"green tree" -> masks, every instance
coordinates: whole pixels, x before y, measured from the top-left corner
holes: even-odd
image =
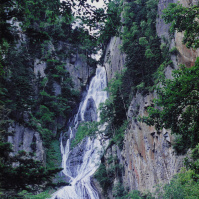
[[[142,119],[149,125],[155,125],[157,129],[165,128],[167,129],[171,129],[172,133],[180,136],[176,143],[176,147],[177,151],[181,151],[185,150],[189,148],[194,148],[199,142],[199,123],[198,125],[199,118],[199,114],[198,110],[199,106],[199,82],[198,78],[199,74],[199,59],[197,58],[195,65],[191,68],[186,68],[185,66],[181,66],[179,70],[173,70],[173,79],[168,79],[159,86],[158,91],[158,99],[155,100],[155,107],[148,107],[149,116]]]
[[[121,34],[123,42],[122,46],[122,50],[126,55],[126,71],[123,78],[123,93],[125,93],[125,99],[126,103],[130,103],[132,97],[132,93],[135,94],[137,90],[144,93],[148,92],[153,85],[154,81],[153,75],[156,71],[161,63],[164,59],[163,55],[160,48],[160,39],[157,35],[155,25],[156,18],[157,12],[157,1],[148,0],[144,0],[138,1],[134,0],[124,5],[123,22],[123,31]]]
[[[171,198],[176,199],[180,198],[183,199],[194,199],[198,198],[199,190],[199,168],[198,170],[199,163],[198,159],[199,155],[199,145],[197,145],[192,151],[190,156],[189,157],[185,159],[185,164],[186,168],[183,167],[179,173],[172,178],[169,184],[163,185],[158,185],[154,194],[157,198],[167,199]]]
[[[45,186],[50,186],[52,182],[52,177],[58,172],[63,169],[57,168],[51,169],[47,169],[44,167],[42,162],[34,160],[29,154],[24,151],[19,151],[19,154],[14,155],[10,153],[13,152],[11,143],[7,142],[7,136],[13,134],[6,131],[8,127],[12,121],[9,118],[9,113],[10,111],[1,105],[0,108],[0,115],[1,119],[0,124],[0,171],[1,169],[0,178],[0,183],[1,197],[13,197],[20,191],[24,190],[33,191],[37,191]]]
[[[196,5],[189,7],[183,7],[180,3],[174,4],[176,3],[170,3],[167,8],[163,10],[163,15],[162,17],[166,23],[171,23],[171,32],[175,32],[173,31],[176,30],[179,32],[183,32],[184,30],[184,35],[183,42],[188,48],[192,47],[194,48],[198,48],[199,46],[199,38],[198,40],[199,32],[199,25],[198,21],[199,13],[199,6],[197,5]]]

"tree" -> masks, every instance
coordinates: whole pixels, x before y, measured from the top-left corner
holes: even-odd
[[[198,40],[199,34],[199,25],[198,21],[199,13],[199,6],[197,5],[195,5],[191,7],[184,7],[180,4],[179,3],[175,4],[176,3],[170,3],[167,8],[163,10],[163,15],[162,17],[166,23],[171,23],[171,32],[175,32],[173,31],[176,30],[179,32],[184,32],[183,44],[184,42],[188,48],[192,47],[194,48],[198,48],[199,46],[199,38]]]
[[[7,132],[7,128],[12,121],[9,118],[9,110],[5,108],[2,104],[0,107],[0,119],[1,117],[0,126],[0,171],[1,169],[0,176],[0,189],[2,192],[1,197],[8,195],[14,195],[23,190],[32,191],[32,192],[37,191],[42,188],[42,189],[52,185],[52,177],[58,172],[62,170],[61,168],[47,169],[44,166],[42,162],[34,160],[34,157],[24,151],[20,151],[15,155],[11,155],[11,152],[13,152],[11,143],[7,142],[7,136],[11,134]]]
[[[171,130],[173,134],[179,135],[176,145],[176,150],[182,151],[188,149],[189,147],[194,148],[199,142],[199,123],[198,125],[199,117],[199,78],[198,80],[199,72],[199,58],[197,58],[195,65],[191,68],[187,68],[182,65],[179,70],[173,70],[173,79],[168,79],[159,86],[158,87],[158,99],[155,99],[155,107],[148,107],[149,116],[143,118],[143,121],[150,125],[155,125],[157,129],[166,128]]]

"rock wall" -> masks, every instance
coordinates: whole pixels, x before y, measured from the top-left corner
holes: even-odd
[[[164,129],[161,131],[157,131],[153,126],[149,126],[134,119],[138,115],[143,116],[147,116],[146,108],[151,105],[154,98],[157,97],[155,92],[144,96],[139,93],[132,99],[128,112],[129,125],[125,133],[124,144],[123,150],[121,151],[115,146],[110,147],[105,154],[105,160],[107,161],[109,156],[117,156],[120,164],[122,164],[124,169],[122,176],[124,186],[130,190],[136,189],[142,191],[147,190],[154,191],[154,186],[160,183],[168,183],[171,179],[180,169],[183,165],[184,156],[177,156],[171,146],[173,139],[169,130]],[[174,68],[178,68],[178,64],[184,64],[188,67],[193,66],[196,58],[199,54],[199,50],[188,49],[182,43],[183,33],[175,33],[174,38],[170,38],[169,31],[169,24],[165,24],[161,17],[162,11],[170,3],[177,3],[177,0],[159,0],[158,9],[158,17],[156,21],[156,27],[157,35],[161,38],[163,43],[166,38],[168,42],[170,50],[175,47],[179,50],[177,55],[171,55],[171,59],[173,62]],[[119,46],[123,42],[118,38],[113,37],[110,42],[107,48],[105,60],[105,65],[107,73],[108,82],[113,78],[115,73],[121,71],[125,63],[125,55],[119,51]],[[189,6],[197,3],[197,0],[180,0],[179,2],[185,6]],[[172,78],[172,67],[168,66],[165,71],[166,78]],[[114,198],[112,194],[112,190],[110,190],[108,194],[110,198]],[[114,185],[119,179],[115,178]]]
[[[15,154],[19,151],[23,150],[29,153],[35,154],[34,158],[37,160],[44,162],[45,162],[45,153],[40,135],[37,131],[31,129],[17,123],[14,123],[9,127],[8,132],[12,133],[14,135],[8,137],[8,141],[12,144],[13,144],[13,152],[11,153]]]
[[[167,40],[171,40],[170,43],[170,49],[175,46],[176,47],[178,51],[177,56],[178,64],[184,64],[188,67],[190,67],[194,65],[197,56],[198,57],[199,55],[199,51],[198,49],[194,50],[193,49],[189,49],[182,43],[184,35],[184,33],[182,32],[175,32],[174,37],[174,39],[170,39],[169,32],[169,24],[165,24],[162,18],[160,17],[158,19],[157,17],[156,25],[157,35],[161,38],[166,38]],[[158,16],[160,16],[162,15],[162,10],[167,7],[169,3],[176,3],[178,2],[184,6],[187,7],[198,4],[198,0],[178,0],[180,1],[174,0],[160,0],[158,6]]]
[[[158,131],[152,126],[147,126],[146,124],[138,122],[135,118],[138,115],[143,116],[147,116],[147,107],[151,105],[154,98],[156,94],[152,93],[144,96],[138,93],[132,101],[128,111],[128,115],[130,123],[125,136],[124,143],[124,147],[122,153],[123,158],[123,162],[125,173],[123,177],[125,187],[129,187],[131,191],[132,190],[137,189],[142,191],[147,190],[153,191],[154,186],[159,183],[168,183],[172,176],[178,172],[182,166],[183,156],[177,156],[173,150],[171,145],[172,141],[172,137],[169,130],[163,129],[162,131]]]
[[[184,64],[188,67],[190,67],[194,65],[197,56],[198,58],[199,54],[199,50],[198,49],[194,50],[192,49],[188,49],[182,42],[184,34],[180,32],[176,32],[175,35],[175,41],[176,47],[178,50],[178,54],[177,56],[179,65],[180,64]],[[198,2],[198,0],[181,0],[179,1],[183,6],[188,7],[194,5],[196,5]]]
[[[50,41],[45,49],[52,54],[64,64],[65,68],[70,74],[71,79],[74,84],[74,89],[78,90],[81,92],[83,91],[93,75],[95,70],[95,66],[90,67],[81,55],[79,54],[77,49],[65,42],[60,41],[54,45]],[[13,146],[14,154],[21,150],[35,154],[34,159],[42,161],[45,165],[46,159],[46,153],[44,148],[42,139],[40,133],[30,128],[25,127],[25,125],[16,122],[12,122],[14,123],[9,127],[9,131],[13,133],[13,136],[9,136],[8,140]],[[32,66],[33,77],[35,75],[33,84],[36,83],[38,77],[46,77],[47,62],[42,58],[38,56],[40,58],[34,58],[32,61],[33,65]],[[61,86],[58,82],[54,81],[52,86],[53,86],[54,93],[56,96],[61,94]],[[29,113],[22,113],[18,112],[17,114],[22,115],[22,120],[26,122],[26,123],[30,122]],[[18,49],[20,46],[22,41],[26,40],[25,34],[21,34],[20,39],[22,39],[18,41]],[[58,122],[58,120],[61,125],[66,126],[67,121],[63,121],[63,119],[58,117],[56,120]],[[34,86],[35,92],[34,90],[36,96],[39,90],[37,83]],[[57,133],[57,128],[58,124],[52,129],[54,135],[58,134]],[[61,59],[58,53],[61,52],[66,55]],[[75,53],[71,53],[72,49]],[[19,30],[20,33],[20,26],[18,26]]]
[[[90,66],[88,65],[86,60],[77,52],[79,51],[74,49],[75,54],[70,52],[70,56],[67,56],[68,52],[72,49],[75,48],[68,43],[60,42],[59,43],[56,47],[54,47],[52,43],[48,48],[55,54],[56,58],[59,58],[57,57],[55,49],[59,52],[64,51],[64,53],[67,55],[62,59],[64,60],[61,60],[65,66],[65,69],[69,72],[71,77],[74,84],[74,88],[80,91],[82,91],[82,87],[86,86],[89,80],[93,75],[95,71],[95,66]],[[34,74],[37,76],[39,73],[41,77],[45,77],[45,70],[47,66],[47,63],[44,61],[37,58],[34,61]]]
[[[107,47],[105,57],[104,64],[107,74],[107,78],[108,82],[113,78],[116,72],[120,72],[123,68],[125,63],[125,54],[124,54],[120,51],[120,47],[122,43],[121,39],[118,37],[112,37]]]

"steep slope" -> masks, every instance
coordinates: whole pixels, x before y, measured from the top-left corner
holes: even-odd
[[[109,188],[108,195],[111,199],[117,196],[116,191],[117,183],[122,183],[127,190],[154,191],[154,186],[161,183],[168,183],[176,173],[180,171],[180,169],[183,165],[184,156],[178,155],[176,153],[172,147],[173,137],[171,135],[169,130],[164,129],[161,131],[157,131],[154,126],[147,126],[146,124],[142,123],[137,120],[138,116],[140,117],[147,116],[147,108],[153,104],[153,99],[157,97],[156,91],[144,94],[138,90],[133,96],[128,111],[128,125],[126,130],[124,133],[123,149],[119,149],[116,145],[110,146],[107,150],[104,156],[103,163],[106,167],[107,172],[109,172],[111,168],[115,168],[117,164],[123,167],[119,175],[117,172],[113,175],[114,180],[111,181],[115,184]],[[178,52],[177,54],[170,54],[169,56],[172,61],[172,65],[170,64],[165,67],[163,71],[166,78],[172,78],[171,74],[173,69],[177,69],[179,64],[184,64],[188,67],[192,66],[195,62],[196,58],[198,55],[198,50],[188,49],[182,43],[183,33],[175,33],[173,38],[169,32],[169,25],[164,23],[163,19],[161,18],[162,10],[170,3],[176,3],[176,1],[165,1],[160,0],[158,6],[156,24],[156,33],[161,39],[161,46],[166,45],[170,50],[175,47],[177,48]],[[123,41],[119,38],[113,37],[110,42],[107,48],[104,64],[106,68],[109,83],[116,73],[120,73],[124,68],[126,55],[119,50]],[[181,1],[179,2],[185,6],[190,6],[195,4],[199,1]],[[114,156],[117,160],[117,163],[110,163],[110,158]]]

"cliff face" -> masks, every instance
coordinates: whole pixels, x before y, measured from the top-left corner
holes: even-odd
[[[123,68],[125,63],[125,54],[124,54],[120,51],[120,47],[122,43],[121,39],[118,37],[112,37],[107,47],[105,56],[104,65],[106,69],[107,75],[107,80],[110,81],[114,76],[116,72],[120,72]]]
[[[152,93],[144,96],[138,93],[132,101],[128,111],[128,115],[130,122],[129,126],[125,135],[124,143],[124,147],[122,151],[124,170],[125,170],[123,178],[125,186],[130,188],[130,190],[137,189],[142,191],[147,190],[153,191],[154,186],[159,183],[168,183],[172,176],[176,173],[181,169],[183,157],[176,155],[173,150],[171,145],[172,141],[172,137],[169,131],[165,129],[161,131],[157,131],[153,126],[148,126],[133,119],[137,115],[143,116],[147,116],[146,108],[152,104],[152,101],[155,96],[156,95]]]
[[[176,33],[175,34],[175,41],[176,47],[178,50],[178,54],[177,56],[179,65],[180,64],[184,64],[188,67],[190,67],[194,65],[197,56],[198,58],[199,54],[199,50],[198,49],[194,50],[193,49],[189,49],[182,43],[183,37],[183,33],[178,32]],[[198,0],[181,0],[179,1],[183,6],[188,7],[194,5],[196,5],[198,2]]]
[[[129,125],[125,133],[124,146],[121,152],[118,147],[114,146],[108,149],[105,157],[107,162],[109,155],[118,157],[120,163],[124,169],[122,176],[124,186],[130,190],[138,189],[142,191],[147,190],[154,191],[154,186],[160,183],[168,183],[174,175],[179,171],[183,164],[183,156],[178,156],[174,151],[171,146],[173,138],[172,137],[169,130],[164,129],[161,131],[157,131],[154,126],[149,126],[134,119],[137,115],[143,116],[147,116],[146,108],[153,103],[153,99],[157,97],[155,92],[143,96],[142,94],[138,93],[132,99],[128,112]],[[171,55],[171,59],[173,62],[173,67],[169,66],[164,70],[166,78],[172,78],[172,69],[178,67],[179,64],[184,64],[188,67],[192,67],[198,54],[198,50],[187,49],[185,45],[182,44],[183,33],[175,33],[174,39],[171,39],[169,33],[169,25],[165,24],[161,17],[162,11],[170,3],[178,3],[174,0],[160,0],[158,6],[158,14],[159,18],[156,19],[156,30],[157,34],[161,39],[162,44],[166,39],[169,44],[169,49],[176,47],[178,51],[177,55]],[[117,46],[118,38],[112,38],[106,52],[105,65],[107,71],[108,81],[113,78],[115,73],[122,70],[125,62],[125,56],[118,51],[119,46]],[[197,3],[197,1],[182,0],[179,2],[185,6],[189,6]],[[109,193],[109,197],[113,198],[111,191]],[[120,40],[118,44],[123,43]],[[113,182],[116,183],[117,179]]]
[[[28,153],[35,153],[35,159],[40,161],[45,162],[45,152],[43,146],[42,140],[40,134],[36,131],[32,129],[25,127],[24,126],[17,123],[13,123],[8,130],[11,134],[12,131],[13,135],[14,136],[9,136],[8,139],[9,142],[12,143],[13,147],[13,153],[15,154],[19,151],[23,150],[27,152]]]
[[[73,46],[67,43],[61,42],[59,42],[56,47],[57,51],[61,52],[65,54],[65,57],[61,60],[64,64],[65,69],[69,72],[71,77],[74,84],[74,88],[80,91],[81,93],[82,89],[82,86],[86,86],[90,77],[92,76],[95,70],[95,67],[91,67],[88,65],[86,60],[84,60],[78,52],[78,50],[74,50],[75,53],[71,53],[69,58],[67,55],[68,54],[70,50],[74,48]],[[34,61],[34,73],[36,77],[40,73],[41,77],[45,77],[46,76],[45,72],[46,66],[47,68],[47,63],[41,59],[36,58]],[[53,44],[49,45],[48,49],[52,51],[51,53],[55,53],[56,54],[55,48]],[[59,85],[55,85],[55,91],[58,95],[59,93]],[[55,55],[57,56],[56,58],[60,55]]]
[[[9,127],[8,131],[13,133],[8,137],[8,141],[13,144],[13,153],[16,154],[21,150],[35,154],[34,159],[41,161],[45,164],[46,160],[46,150],[45,152],[43,141],[40,133],[27,125],[22,123],[31,123],[31,117],[30,119],[31,110],[23,113],[19,112],[16,114],[21,116],[20,117],[23,122],[21,123],[14,121]],[[83,92],[84,88],[88,83],[95,70],[95,66],[91,68],[87,63],[81,56],[78,52],[78,50],[72,49],[77,53],[73,54],[71,53],[68,57],[69,52],[73,47],[67,43],[60,42],[54,46],[50,41],[47,48],[47,51],[54,55],[56,59],[60,59],[58,52],[63,52],[66,56],[60,60],[64,65],[64,67],[69,73],[71,78],[74,85],[74,89]],[[38,56],[40,58],[33,58],[32,62],[27,64],[27,67],[32,67],[31,72],[33,79],[32,84],[34,88],[35,95],[39,95],[39,84],[35,83],[41,78],[47,78],[47,62],[42,58]],[[55,96],[61,95],[62,91],[61,82],[53,81],[52,87],[52,91]],[[53,127],[52,131],[55,137],[57,134],[57,130],[59,125],[66,126],[67,121],[68,117],[65,121],[57,115],[56,121],[56,125]],[[26,41],[27,38],[23,34],[19,37],[22,39],[18,41],[18,48],[20,48],[22,42]]]

